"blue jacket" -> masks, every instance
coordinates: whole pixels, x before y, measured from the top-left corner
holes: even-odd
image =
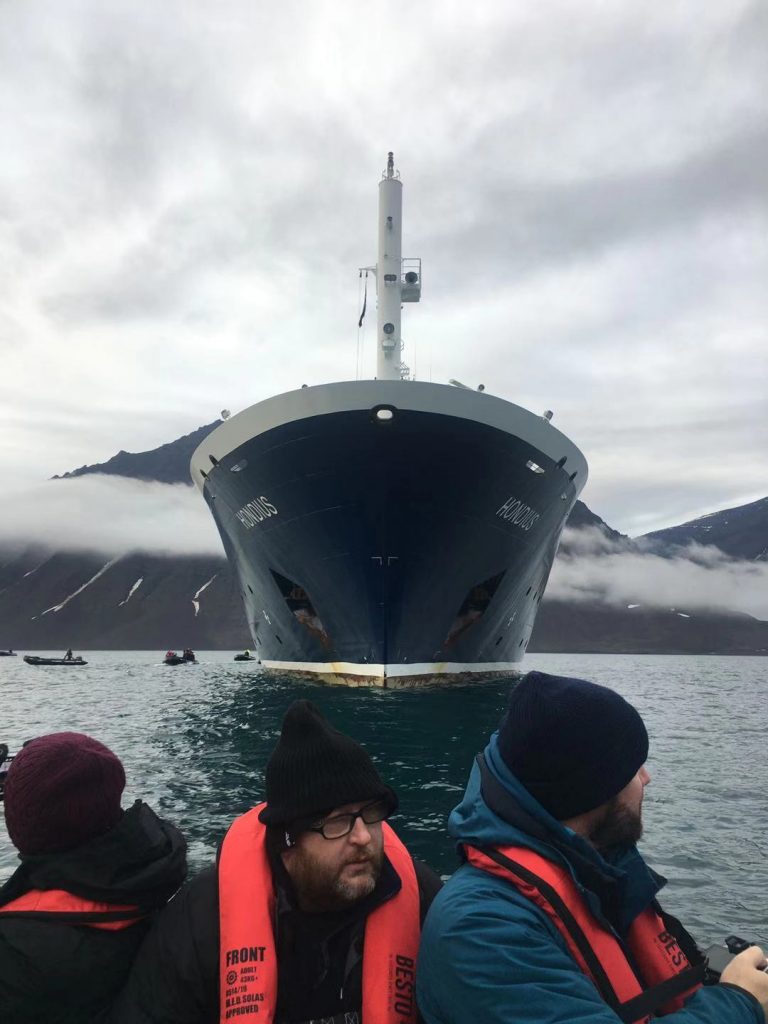
[[[572,957],[564,940],[548,916],[505,880],[464,863],[437,896],[427,916],[422,936],[417,975],[418,1006],[427,1024],[615,1024],[619,1019]],[[474,764],[464,797],[449,819],[449,831],[461,843],[476,845],[515,845],[527,847],[568,868],[592,911],[622,938],[634,918],[650,904],[666,881],[647,866],[634,846],[602,856],[582,838],[552,818],[508,770],[498,754],[495,734],[485,751],[485,764],[519,811],[514,825],[495,814],[482,798],[480,768]],[[758,1001],[741,989],[716,984],[699,990],[687,1002],[684,1009],[662,1018],[670,1024],[766,1024]]]

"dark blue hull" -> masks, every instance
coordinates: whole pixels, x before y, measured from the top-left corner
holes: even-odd
[[[210,456],[203,490],[238,578],[255,647],[264,665],[336,676],[342,681],[406,686],[435,674],[447,675],[507,671],[523,657],[564,524],[583,481],[571,479],[567,458],[556,460],[516,434],[468,418],[400,408],[389,422],[381,422],[370,409],[355,409],[293,420],[256,434],[217,460]]]

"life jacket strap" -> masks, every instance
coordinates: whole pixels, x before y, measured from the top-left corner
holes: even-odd
[[[493,848],[476,847],[481,853],[539,891],[555,911],[587,967],[589,973],[604,1000],[625,1024],[634,1024],[656,1014],[669,1001],[688,992],[703,981],[705,965],[700,963],[646,989],[636,997],[626,1001],[621,1001],[584,932],[567,905],[555,888],[531,871]]]
[[[0,914],[4,919],[13,918],[83,926],[107,930],[118,930],[129,927],[147,916],[152,911],[138,906],[110,904],[79,897],[65,890],[31,890],[19,897],[0,907]]]
[[[502,854],[494,848],[476,847],[480,852],[540,892],[551,905],[567,931],[586,964],[588,972],[604,999],[619,1017],[621,1003],[604,969],[587,938],[565,902],[554,887],[526,868]]]
[[[620,1005],[616,1012],[626,1024],[630,1024],[645,1017],[655,1015],[658,1009],[669,1001],[690,991],[694,987],[703,981],[704,973],[704,965],[698,965],[686,969],[662,982],[651,987],[638,996]]]
[[[88,925],[108,924],[118,922],[133,923],[140,920],[146,916],[148,912],[137,908],[129,910],[120,910],[105,912],[68,911],[40,910],[35,911],[13,910],[6,911],[0,908],[0,912],[7,918],[23,918],[27,920],[39,920]]]

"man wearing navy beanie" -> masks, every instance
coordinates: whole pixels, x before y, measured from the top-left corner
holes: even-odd
[[[468,1019],[490,1024],[617,1024],[643,1024],[660,1015],[674,1024],[766,1024],[768,1013],[768,977],[764,952],[754,946],[733,959],[716,984],[703,986],[705,962],[694,941],[680,923],[662,910],[655,898],[666,881],[647,866],[635,845],[641,836],[643,793],[651,778],[647,770],[648,734],[639,712],[615,691],[584,680],[530,672],[513,687],[506,714],[472,769],[463,800],[450,816],[448,829],[457,840],[464,863],[436,897],[424,926],[417,978],[418,1002],[425,1024],[464,1024]]]

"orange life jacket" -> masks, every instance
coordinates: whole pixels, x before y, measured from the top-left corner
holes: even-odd
[[[25,917],[32,920],[46,920],[59,923],[65,923],[112,931],[128,928],[146,916],[145,912],[135,906],[109,903],[82,898],[64,890],[32,890],[0,907],[0,914],[7,914]]]
[[[467,858],[472,865],[505,879],[547,914],[565,940],[569,950],[581,969],[592,981],[604,999],[626,1024],[643,1024],[655,1016],[660,1016],[680,1010],[689,996],[700,987],[703,969],[691,965],[675,937],[653,907],[646,908],[631,924],[624,944],[640,974],[635,972],[621,943],[612,931],[594,916],[568,870],[529,849],[511,846],[481,850],[466,846]]]
[[[265,845],[266,827],[257,819],[263,803],[236,819],[225,836],[218,864],[220,915],[220,1024],[254,1013],[261,1024],[272,1024],[276,1010],[278,982],[277,953],[274,932],[275,893]],[[400,893],[376,908],[366,919],[363,959],[363,1019],[366,1024],[416,1024],[415,971],[420,931],[420,905],[418,887],[413,861],[404,846],[387,823],[382,823],[385,853],[401,880]]]

